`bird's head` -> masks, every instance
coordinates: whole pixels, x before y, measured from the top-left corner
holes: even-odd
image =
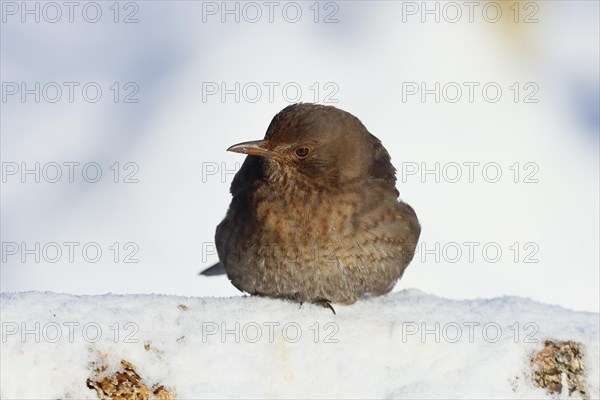
[[[377,158],[381,156],[380,149],[384,152],[393,175],[394,171],[389,161],[389,157],[376,137],[370,134],[358,118],[347,112],[334,107],[307,103],[301,103],[287,106],[274,117],[268,128],[264,139],[236,144],[227,150],[260,157],[265,161],[261,163],[268,178],[292,180],[297,183],[335,185],[340,185],[348,181],[367,177],[372,171]]]

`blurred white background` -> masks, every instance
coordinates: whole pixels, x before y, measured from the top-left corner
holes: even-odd
[[[2,291],[40,290],[81,294],[112,293],[159,293],[198,296],[240,295],[227,279],[199,277],[197,272],[217,261],[212,245],[215,227],[223,217],[230,200],[229,185],[244,157],[224,151],[230,144],[262,137],[273,115],[292,101],[331,103],[356,115],[386,146],[398,171],[400,197],[414,207],[422,222],[421,248],[395,289],[415,288],[452,299],[517,295],[578,310],[599,311],[599,2],[565,1],[538,2],[482,2],[474,6],[443,2],[419,2],[290,2],[258,3],[177,1],[77,2],[71,10],[62,3],[2,2],[1,55],[2,264],[0,274]],[[82,178],[82,165],[96,162],[103,174],[96,184]],[[432,92],[421,99],[421,83],[432,90],[439,81],[439,103]],[[35,173],[23,174],[23,167],[32,169],[40,162],[39,184]],[[71,184],[66,163],[78,163]],[[62,165],[62,178],[52,184],[56,167]],[[422,175],[423,169],[433,169],[439,164],[439,180],[433,173]],[[97,246],[103,251],[97,262],[90,262]],[[102,88],[102,95],[93,103],[94,87]],[[131,172],[138,183],[122,182]],[[88,168],[86,178],[95,177],[95,168]],[[463,96],[454,103],[457,85]],[[123,262],[130,253],[137,263]],[[88,243],[88,261],[81,250]],[[222,97],[222,82],[230,92]],[[471,102],[467,82],[474,88]],[[498,169],[503,175],[492,184]],[[503,92],[494,103],[498,86]],[[458,165],[463,176],[455,180]],[[467,165],[474,165],[472,180]]]

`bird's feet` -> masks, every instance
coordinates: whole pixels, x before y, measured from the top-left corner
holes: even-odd
[[[332,306],[329,300],[323,299],[318,299],[313,302],[316,304],[318,304],[325,308],[331,309],[330,310],[334,313],[332,314],[336,315],[335,309]]]

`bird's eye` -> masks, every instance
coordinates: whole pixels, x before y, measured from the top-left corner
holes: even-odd
[[[309,152],[309,149],[306,147],[301,147],[297,149],[296,150],[295,152],[298,157],[303,158],[307,156]]]

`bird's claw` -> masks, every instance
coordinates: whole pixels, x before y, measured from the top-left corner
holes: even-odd
[[[335,315],[336,315],[336,311],[335,310],[332,306],[329,300],[323,299],[319,299],[315,301],[315,303],[321,305],[322,307],[330,309],[333,313]]]

